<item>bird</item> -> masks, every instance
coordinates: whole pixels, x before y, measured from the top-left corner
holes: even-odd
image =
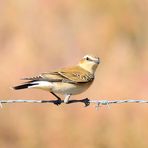
[[[92,55],[85,55],[79,62],[76,66],[68,67],[66,67],[48,72],[41,73],[40,75],[32,77],[23,78],[22,80],[25,80],[25,82],[19,85],[12,87],[15,90],[28,89],[33,88],[40,89],[48,91],[56,97],[58,102],[57,104],[58,106],[61,102],[62,101],[60,97],[59,98],[59,94],[64,96],[64,103],[68,104],[69,100],[72,95],[76,95],[81,93],[88,89],[91,85],[93,82],[95,78],[95,73],[100,61],[99,57]]]

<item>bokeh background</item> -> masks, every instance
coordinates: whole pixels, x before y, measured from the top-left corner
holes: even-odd
[[[72,97],[75,99],[81,99],[87,97],[93,99],[148,99],[148,17],[148,0],[81,0],[77,1],[65,0],[0,0],[0,84],[0,99],[52,99],[54,98],[50,93],[39,90],[32,90],[14,91],[9,88],[21,82],[20,78],[37,75],[42,72],[46,72],[57,68],[76,64],[84,55],[89,53],[94,54],[100,57],[101,63],[96,73],[96,79],[92,86],[85,93]],[[0,111],[0,148],[51,148],[73,148],[77,147],[88,148],[144,148],[148,147],[148,104],[133,104],[111,105],[110,108],[102,107],[96,112],[94,105],[84,108],[82,104],[62,105],[58,107],[51,104],[6,104]]]

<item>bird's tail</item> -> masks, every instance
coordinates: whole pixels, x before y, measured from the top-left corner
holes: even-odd
[[[50,82],[46,81],[41,81],[31,80],[33,81],[29,81],[23,84],[17,86],[11,87],[16,90],[17,90],[29,88],[50,88],[51,84]]]
[[[25,83],[27,84],[22,84],[17,86],[11,87],[16,90],[25,89],[37,84],[33,83],[35,84],[31,83]]]

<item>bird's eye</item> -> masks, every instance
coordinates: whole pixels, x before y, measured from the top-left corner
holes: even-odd
[[[86,60],[89,60],[88,56],[87,58],[86,56]]]

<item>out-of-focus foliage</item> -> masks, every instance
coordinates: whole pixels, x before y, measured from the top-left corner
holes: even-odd
[[[55,68],[72,65],[77,63],[81,57],[88,53],[97,54],[101,59],[101,63],[96,73],[96,79],[92,87],[85,93],[72,97],[78,99],[88,97],[94,99],[148,99],[148,46],[148,21],[147,17],[148,11],[148,0],[142,0],[81,0],[77,1],[65,0],[5,0],[0,2],[0,71],[1,75],[0,80],[0,99],[50,99],[54,97],[50,93],[38,90],[13,91],[8,88],[21,82],[20,78],[40,74],[38,73],[49,71]],[[133,148],[145,148],[148,144],[148,132],[147,128],[148,122],[148,112],[146,104],[112,105],[110,110],[106,108],[101,108],[98,112],[93,107],[83,108],[81,104],[66,105],[62,105],[58,107],[52,105],[30,104],[12,104],[3,106],[5,107],[0,112],[0,147],[5,148],[9,147],[14,148],[39,148],[43,147],[62,148],[76,147],[95,148],[101,147],[102,148]]]

